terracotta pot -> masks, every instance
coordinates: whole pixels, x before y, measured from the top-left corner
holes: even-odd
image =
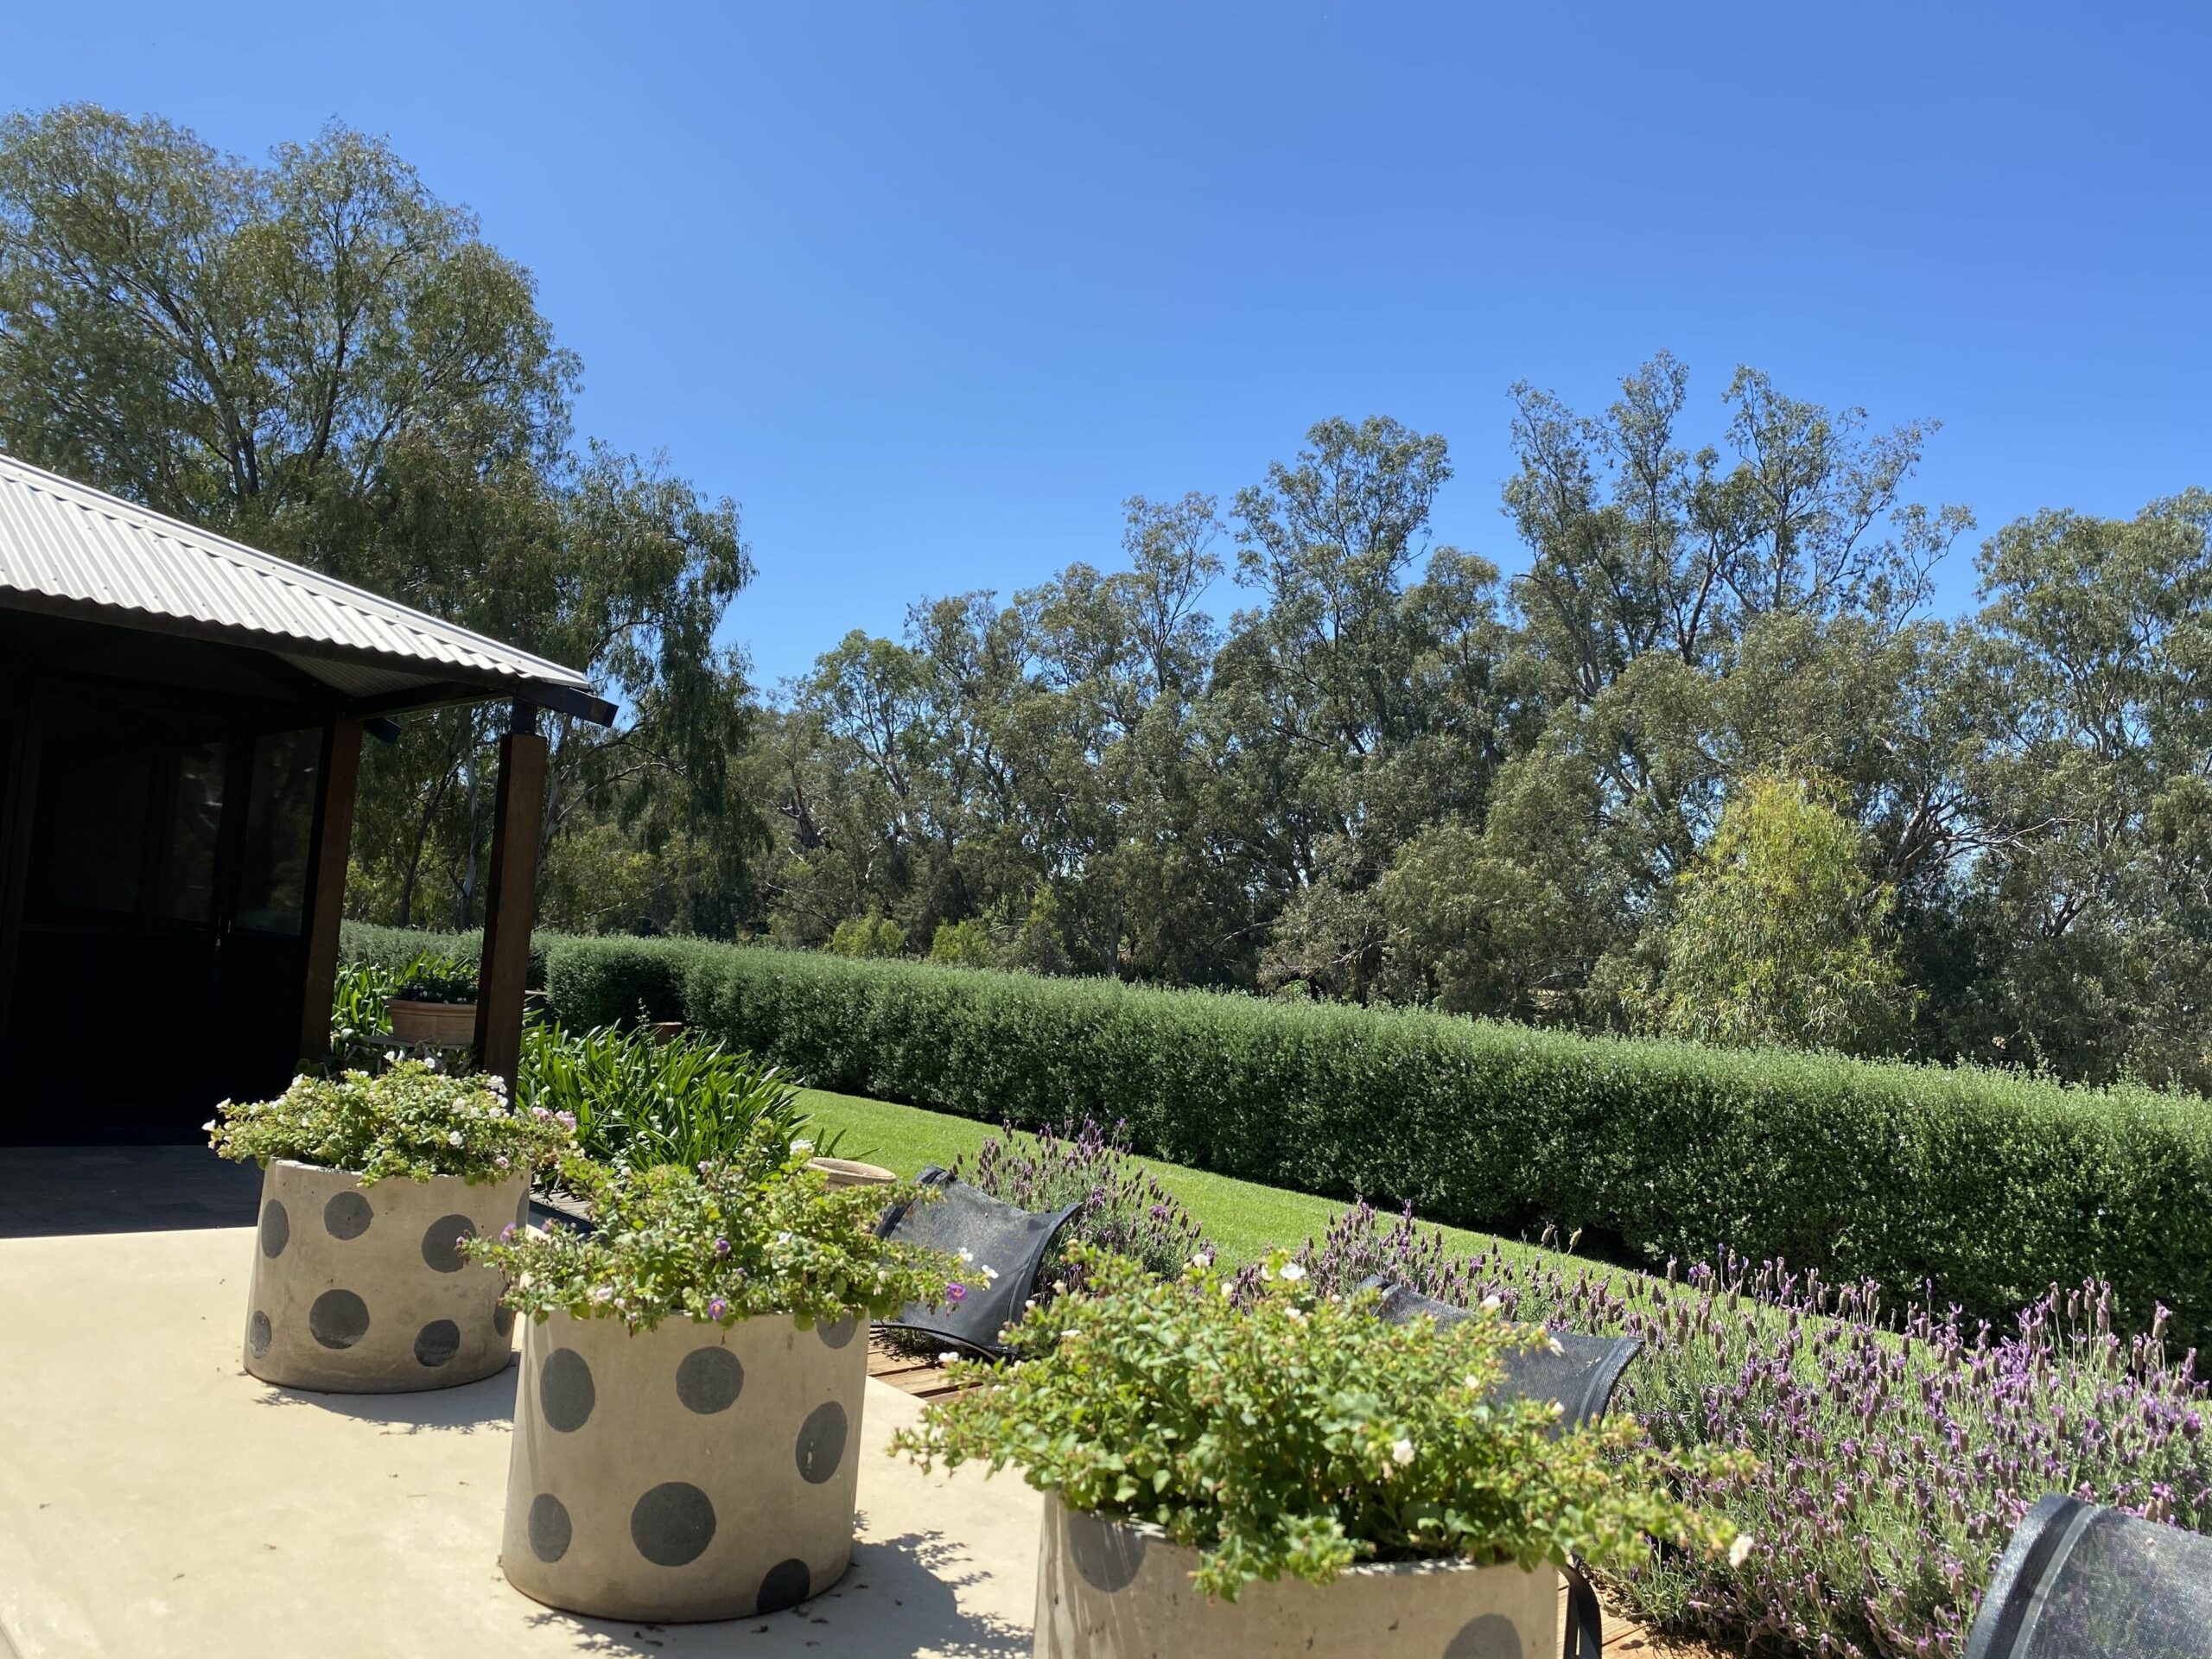
[[[1234,1604],[1207,1598],[1192,1583],[1198,1553],[1172,1544],[1160,1531],[1070,1510],[1052,1493],[1046,1503],[1033,1653],[1039,1659],[1166,1659],[1168,1656],[1204,1655],[1208,1659],[1275,1659],[1275,1656],[1433,1656],[1439,1659],[1545,1659],[1559,1651],[1560,1581],[1555,1570],[1441,1561],[1355,1567],[1325,1586],[1294,1579],[1246,1583]]]
[[[577,1319],[563,1312],[524,1329],[500,1565],[515,1587],[541,1602],[588,1616],[659,1622],[736,1618],[776,1611],[823,1592],[846,1571],[851,1551],[868,1344],[858,1318],[804,1332],[788,1316],[746,1319],[726,1329],[678,1315],[635,1335],[618,1319]]]
[[[475,1038],[476,1003],[443,1003],[396,998],[388,1002],[388,1020],[394,1041],[403,1045],[429,1044],[442,1046],[472,1043]]]
[[[652,1022],[650,1027],[657,1042],[663,1044],[670,1043],[680,1039],[686,1028],[683,1020],[663,1020]]]
[[[405,1392],[457,1386],[504,1369],[511,1357],[512,1315],[497,1305],[505,1283],[497,1270],[467,1262],[454,1246],[461,1235],[489,1235],[528,1218],[528,1175],[474,1185],[454,1175],[416,1180],[390,1176],[365,1187],[354,1173],[275,1160],[265,1169],[245,1347],[245,1369],[257,1378],[283,1386],[345,1393]]]
[[[893,1172],[879,1166],[855,1160],[828,1157],[815,1157],[808,1160],[808,1167],[823,1173],[832,1190],[857,1185],[877,1185],[894,1184],[898,1179]]]

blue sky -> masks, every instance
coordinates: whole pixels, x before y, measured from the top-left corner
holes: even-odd
[[[441,194],[474,207],[490,239],[537,272],[544,308],[588,369],[579,426],[739,499],[762,574],[731,619],[771,686],[855,626],[892,633],[918,594],[1027,586],[1073,559],[1114,562],[1123,496],[1235,492],[1325,416],[1384,413],[1450,438],[1458,475],[1439,503],[1436,538],[1517,563],[1497,492],[1509,467],[1507,386],[1525,378],[1594,410],[1622,373],[1662,346],[1691,365],[1693,405],[1717,435],[1719,395],[1738,361],[1761,365],[1792,396],[1866,406],[1876,423],[1941,417],[1917,493],[1974,507],[1984,530],[2045,505],[2117,514],[2212,475],[2212,321],[2206,316],[2212,162],[2201,77],[2212,30],[2204,5],[1611,6],[1062,4],[153,6],[22,8],[6,20],[0,107],[85,99],[168,117],[251,156],[335,118],[388,136]],[[1970,549],[1945,581],[1947,607],[1971,602]]]

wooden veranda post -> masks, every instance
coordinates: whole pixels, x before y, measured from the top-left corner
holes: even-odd
[[[321,786],[315,820],[307,918],[308,949],[298,1052],[302,1059],[317,1060],[327,1053],[351,834],[357,797],[363,726],[361,720],[341,713],[334,718],[327,734],[320,775]]]
[[[477,1001],[475,1042],[479,1066],[514,1084],[518,1065],[547,765],[547,743],[535,730],[535,708],[526,702],[516,702],[509,732],[501,738]]]

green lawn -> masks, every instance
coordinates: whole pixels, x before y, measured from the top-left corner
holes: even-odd
[[[836,1154],[880,1165],[909,1177],[930,1163],[950,1166],[957,1158],[971,1163],[982,1142],[999,1133],[994,1127],[959,1116],[823,1090],[805,1090],[800,1096],[823,1141],[837,1135]],[[1147,1159],[1137,1160],[1185,1205],[1228,1259],[1249,1261],[1275,1243],[1294,1246],[1320,1234],[1346,1206],[1333,1201]],[[1438,1228],[1455,1251],[1471,1255],[1498,1243],[1509,1255],[1533,1257],[1546,1254],[1530,1246],[1457,1229]]]

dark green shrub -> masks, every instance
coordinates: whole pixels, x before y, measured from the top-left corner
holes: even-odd
[[[1311,1004],[677,941],[563,940],[551,952],[550,994],[563,1020],[585,1025],[633,1018],[639,1002],[823,1086],[1033,1128],[1082,1117],[1128,1122],[1137,1151],[1282,1187],[1412,1205],[1433,1220],[1515,1234],[1547,1221],[1612,1239],[1633,1260],[1696,1259],[1725,1249],[1878,1282],[1885,1290],[1999,1320],[2056,1283],[2110,1281],[2128,1322],[2146,1326],[2158,1302],[2173,1308],[2175,1334],[2199,1343],[2212,1325],[2212,1106],[2144,1090],[2080,1090],[1988,1071],[1859,1062],[1813,1054],[1596,1039],[1441,1015]]]

